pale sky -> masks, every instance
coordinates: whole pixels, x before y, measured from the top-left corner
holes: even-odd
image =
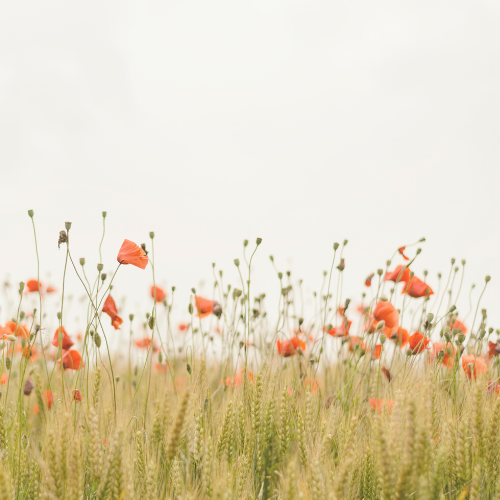
[[[264,238],[255,260],[255,290],[277,298],[279,285],[267,256],[274,254],[278,268],[304,280],[305,290],[319,290],[323,270],[330,267],[333,242],[347,238],[344,291],[354,299],[361,293],[365,276],[383,265],[397,247],[427,237],[414,271],[429,270],[429,285],[436,286],[436,272],[448,273],[450,257],[467,260],[462,310],[468,311],[467,294],[472,281],[482,287],[486,273],[492,276],[483,303],[495,328],[500,327],[500,240],[498,222],[500,211],[500,4],[496,1],[237,1],[80,1],[5,2],[0,9],[0,36],[1,274],[16,282],[36,276],[36,262],[28,209],[34,209],[40,248],[42,278],[51,271],[53,284],[60,287],[65,252],[57,250],[57,237],[66,220],[73,221],[72,246],[75,257],[85,256],[92,272],[98,259],[102,209],[108,212],[103,258],[105,269],[112,269],[123,238],[143,243],[152,229],[156,234],[156,274],[158,282],[176,286],[179,309],[185,311],[190,288],[205,279],[205,291],[211,290],[212,261],[226,270],[227,280],[238,285],[232,259],[241,258],[242,239]],[[115,287],[117,295],[129,297],[125,313],[146,300],[152,272],[121,268]],[[79,296],[83,293],[72,274],[67,287]],[[1,321],[10,317],[2,308]]]

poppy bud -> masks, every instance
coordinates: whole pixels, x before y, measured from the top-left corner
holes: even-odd
[[[192,304],[189,304],[188,309],[189,314],[192,314],[193,312],[193,308]]]
[[[311,358],[309,362],[311,366],[315,364],[316,360],[315,358]]]
[[[298,320],[299,327],[303,324],[304,320],[303,318],[299,317]]]
[[[485,282],[488,283],[491,279],[491,278],[488,274],[485,278]]]
[[[116,384],[117,383],[120,381],[120,377],[119,376],[115,377]]]
[[[59,312],[57,312],[57,319],[60,320],[62,318],[62,314],[59,310]]]
[[[459,268],[457,265],[454,269],[454,272],[457,273],[459,269]]]
[[[132,314],[129,314],[129,320],[132,322],[134,318],[134,314],[130,313]]]
[[[101,344],[101,338],[98,332],[95,332],[93,337],[95,345],[98,347],[96,348],[100,348]]]
[[[434,314],[432,313],[428,313],[427,315],[427,319],[429,322],[433,322],[432,321],[434,318]]]
[[[449,310],[448,312],[451,313],[456,310],[456,306],[454,305],[452,305]]]
[[[422,249],[421,248],[417,248],[416,253],[417,255],[421,253]]]
[[[345,260],[346,259],[342,258],[340,263],[337,267],[338,270],[342,272],[345,268]]]
[[[385,322],[384,320],[380,320],[382,321],[378,322],[376,329],[379,330],[380,330],[385,327]]]
[[[423,274],[425,278],[428,274],[428,270],[424,270],[423,273]]]
[[[20,282],[19,285],[19,292],[22,293],[24,289],[25,285],[25,283],[24,282]]]
[[[483,339],[486,333],[487,332],[483,329],[481,329],[479,333],[479,339]]]
[[[385,334],[381,334],[379,338],[380,342],[383,345],[384,344],[386,340],[386,336]]]
[[[283,273],[282,272],[278,272],[278,278],[281,280],[283,277]]]
[[[383,273],[383,269],[379,269],[381,268],[377,269],[377,273],[380,277]]]
[[[186,367],[188,374],[192,375],[191,374],[191,366],[188,362],[186,366]]]
[[[386,262],[386,266],[389,267],[391,264],[391,260],[387,260]]]
[[[385,296],[381,296],[380,299],[380,301],[384,301],[382,302],[388,301],[388,298]]]
[[[151,330],[153,330],[155,325],[155,320],[154,316],[150,316],[150,318],[148,320],[148,325]]]
[[[246,247],[248,245],[248,241],[246,238],[243,242],[243,246]]]
[[[343,242],[343,244],[344,246],[348,244],[348,240],[346,238]]]
[[[438,351],[437,357],[438,359],[442,359],[444,356],[445,353],[442,349]]]
[[[85,258],[80,258],[79,261],[81,266],[84,266],[85,264]]]
[[[149,234],[149,235],[152,240],[153,238],[154,240],[155,234],[152,230]]]
[[[234,259],[234,263],[236,267],[239,267],[240,263],[239,259]]]
[[[69,232],[69,231],[71,228],[72,223],[70,222],[65,222],[65,227],[68,232]]]
[[[100,273],[103,269],[103,265],[102,263],[98,263],[97,266],[98,273],[99,271]]]
[[[28,210],[28,214],[30,218],[33,218],[34,214],[34,211],[32,210]]]
[[[25,317],[25,315],[24,311],[21,311],[19,315],[21,320]]]
[[[273,255],[270,255],[269,258],[271,262],[274,262],[274,258]]]
[[[171,287],[173,293],[174,292],[175,292],[176,287],[174,286]]]
[[[335,242],[333,245],[334,250],[336,251],[338,249],[339,245],[339,243]]]
[[[445,336],[446,341],[449,342],[451,341],[452,337],[450,333],[445,333],[444,338]]]
[[[473,372],[473,367],[474,367],[473,363],[468,363],[468,367],[471,372]]]
[[[15,335],[5,335],[5,336],[9,341],[14,342],[16,341],[16,339]]]
[[[261,244],[262,242],[262,238],[257,238],[256,240],[256,244],[257,246]]]
[[[463,343],[465,339],[465,335],[462,333],[460,333],[457,338],[458,342],[461,344]]]
[[[406,355],[409,356],[410,356],[414,353],[413,352],[411,349],[407,349],[406,351]]]
[[[220,318],[222,314],[222,309],[221,305],[217,302],[214,302],[212,309],[212,313],[217,317]]]
[[[106,218],[107,214],[107,212],[105,211],[102,212],[102,217],[105,218]]]
[[[446,353],[449,355],[452,355],[452,349],[451,347],[447,347],[446,349]]]
[[[7,370],[10,370],[11,366],[11,359],[12,358],[8,357],[6,359],[6,366]]]
[[[107,275],[106,273],[102,273],[101,276],[101,280],[104,281],[106,280]]]
[[[441,273],[437,273],[438,279],[441,279],[442,275]]]

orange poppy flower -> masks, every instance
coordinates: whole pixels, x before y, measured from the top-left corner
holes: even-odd
[[[497,381],[491,380],[490,380],[485,388],[490,394],[494,392],[499,393],[500,391],[500,385]]]
[[[53,396],[50,390],[45,390],[43,394],[43,397],[45,402],[48,409],[51,409],[54,403]]]
[[[111,295],[109,294],[105,301],[103,305],[102,311],[110,316],[112,325],[116,331],[120,326],[123,322],[122,318],[118,316],[118,313],[115,302]]]
[[[20,337],[26,339],[30,338],[29,337],[29,332],[25,325],[9,320],[8,322],[7,320],[5,327],[9,329],[10,330],[10,334],[14,334],[16,337]]]
[[[398,328],[398,329],[392,332],[389,336],[390,339],[396,342],[400,345],[401,348],[405,346],[408,343],[409,335],[407,330],[401,327]]]
[[[231,376],[226,378],[222,380],[222,384],[227,386],[228,387],[237,387],[243,384],[245,371],[244,369],[241,369],[241,373],[237,373],[232,380]],[[247,370],[247,374],[249,382],[254,382],[255,378],[253,372],[249,370]]]
[[[395,400],[382,399],[370,398],[369,402],[372,407],[372,408],[376,410],[378,414],[381,414],[384,406],[386,407],[389,414],[390,414],[395,403]]]
[[[75,389],[73,390],[72,391],[72,400],[78,402],[82,402],[83,397],[80,391],[81,390]]]
[[[283,357],[288,357],[292,356],[296,354],[299,347],[302,351],[306,351],[306,343],[296,337],[292,337],[290,340],[286,340],[282,342],[278,339],[276,344],[277,346],[278,354]]]
[[[373,311],[373,317],[378,321],[385,321],[385,327],[391,329],[391,330],[399,326],[399,313],[395,307],[388,301],[384,301],[380,300]]]
[[[404,260],[408,261],[411,259],[405,255],[404,252],[406,247],[405,246],[398,248],[398,251],[400,254],[404,259]]]
[[[126,265],[130,264],[145,270],[149,260],[147,256],[145,251],[139,246],[133,242],[129,240],[125,239],[119,251],[117,258],[118,262]]]
[[[80,370],[80,368],[85,366],[81,356],[79,352],[75,350],[66,351],[62,358],[62,364],[64,369]],[[57,363],[60,364],[61,360]]]
[[[31,279],[26,282],[26,289],[25,293],[37,292],[41,290],[43,286],[41,282],[39,282],[35,279]]]
[[[426,350],[431,349],[427,346],[430,341],[430,339],[419,332],[417,330],[414,334],[409,337],[409,347],[414,355],[418,354]]]
[[[327,332],[328,334],[334,337],[343,337],[348,336],[352,321],[350,321],[344,320],[339,327],[333,327],[328,331]],[[326,332],[326,328],[325,326],[325,330]]]
[[[168,366],[167,364],[163,364],[156,362],[154,365],[154,367],[155,371],[160,372],[167,372],[168,370]]]
[[[197,314],[200,318],[204,318],[212,313],[215,302],[211,300],[198,296],[193,297],[195,301],[195,305],[197,309]]]
[[[370,287],[371,285],[374,274],[375,273],[371,273],[365,280],[365,285],[366,287]]]
[[[444,351],[444,356],[441,363],[449,369],[453,368],[454,358],[457,351],[455,347],[450,343],[445,344],[441,342],[434,342],[432,348],[431,352],[430,361],[432,361],[436,359],[440,350]],[[448,352],[450,348],[452,352],[450,355]]]
[[[38,405],[35,404],[33,407],[33,412],[37,415],[39,415],[39,409]]]
[[[358,337],[349,337],[349,351],[353,352],[355,351],[357,346],[358,346],[363,349],[363,346],[366,344]]]
[[[53,293],[57,291],[57,289],[53,286],[48,286],[46,290],[47,293]]]
[[[318,391],[320,387],[320,383],[313,377],[309,378],[310,377],[305,377],[304,382],[303,381],[305,388],[309,387],[312,394]]]
[[[452,330],[456,329],[457,330],[463,334],[465,335],[467,332],[468,331],[466,325],[465,327],[464,323],[457,319],[454,320],[456,321],[451,320],[449,325]]]
[[[434,294],[433,290],[424,282],[417,277],[413,276],[408,284],[403,288],[402,294],[407,294],[414,298],[419,298],[429,296]]]
[[[159,286],[155,286],[153,285],[150,292],[153,299],[155,299],[155,293],[156,295],[156,302],[159,303],[163,302],[163,301],[167,296],[166,292],[160,287]]]
[[[477,357],[471,354],[467,354],[462,356],[462,366],[465,373],[469,380],[471,379],[472,375],[469,365],[473,365],[474,379],[482,375],[487,372],[487,366],[485,361],[482,357]]]
[[[399,265],[391,272],[387,272],[384,279],[386,281],[392,281],[396,283],[403,282],[407,283],[410,278],[410,269],[405,266]]]
[[[381,344],[377,344],[372,352],[372,359],[380,359],[381,354],[382,350],[382,346]]]
[[[63,325],[62,328],[62,348],[63,350],[67,350],[71,348],[74,344],[73,340],[71,338],[67,333]],[[60,328],[58,328],[55,333],[53,338],[52,343],[55,347],[59,347],[59,338]]]
[[[5,373],[1,375],[0,380],[0,385],[6,385],[8,381],[9,377],[8,374]]]
[[[35,361],[37,356],[36,357],[35,351],[36,347],[34,345],[30,345],[28,344],[24,347],[22,356],[26,358],[30,359],[33,361]]]
[[[180,323],[178,326],[178,330],[181,332],[186,332],[189,328],[190,325],[187,323]]]
[[[500,353],[500,344],[489,341],[488,344],[489,348],[489,352],[488,354],[490,359],[495,356],[498,356]]]

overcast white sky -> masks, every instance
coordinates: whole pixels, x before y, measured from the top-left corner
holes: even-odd
[[[17,282],[35,276],[36,263],[28,209],[35,209],[41,255],[42,277],[51,271],[55,286],[60,286],[65,251],[56,249],[58,233],[67,219],[73,222],[72,247],[76,257],[85,256],[93,270],[97,262],[102,210],[108,211],[104,256],[105,269],[112,269],[121,240],[146,241],[150,229],[156,232],[157,280],[177,287],[183,311],[191,288],[204,279],[211,286],[211,262],[226,269],[229,279],[237,283],[232,259],[241,256],[242,239],[264,238],[255,261],[256,290],[277,294],[278,285],[267,255],[274,254],[280,271],[291,269],[310,291],[319,288],[322,270],[329,268],[333,241],[350,240],[346,252],[345,289],[353,297],[359,293],[366,275],[382,265],[397,247],[425,236],[427,240],[415,271],[429,270],[429,284],[436,286],[436,271],[448,272],[449,258],[467,259],[466,286],[493,275],[484,303],[496,328],[500,325],[500,240],[498,223],[500,212],[500,4],[496,1],[249,1],[77,1],[5,2],[0,9],[0,153],[1,163],[0,272]],[[128,296],[130,305],[145,300],[152,274],[128,267],[120,270],[115,293]],[[69,285],[80,294],[73,276]]]

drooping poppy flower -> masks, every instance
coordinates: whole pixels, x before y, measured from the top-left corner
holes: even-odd
[[[408,261],[411,259],[405,255],[404,252],[406,247],[404,246],[403,246],[398,249],[399,254],[404,258],[404,260]]]
[[[407,330],[401,327],[398,328],[398,329],[392,332],[389,336],[389,338],[397,343],[401,348],[403,347],[408,343],[409,335]]]
[[[386,377],[388,381],[389,382],[390,382],[392,377],[390,372],[388,368],[384,366],[382,366],[381,369],[382,372]]]
[[[73,389],[72,392],[72,400],[78,402],[82,402],[83,397],[82,396],[81,392],[77,389]]]
[[[112,325],[116,331],[120,326],[123,322],[122,318],[119,317],[115,302],[110,293],[105,301],[103,305],[102,311],[110,316]]]
[[[429,296],[434,294],[433,290],[425,282],[414,276],[409,280],[411,281],[403,288],[402,294],[407,294],[414,298],[419,298]]]
[[[330,335],[334,337],[343,337],[348,336],[352,321],[348,321],[347,319],[341,323],[339,327],[333,327],[329,330],[327,332]],[[325,330],[326,332],[326,327],[325,326]]]
[[[51,409],[53,405],[54,402],[52,392],[49,390],[45,390],[43,394],[43,397],[46,405],[48,409]]]
[[[409,347],[413,354],[415,355],[430,349],[427,345],[429,344],[430,340],[429,338],[421,334],[421,333],[417,331],[412,335],[408,338],[409,343]]]
[[[139,246],[133,242],[127,239],[125,239],[119,251],[117,258],[118,262],[126,265],[130,264],[145,270],[149,260],[147,256],[145,251]]]
[[[277,346],[278,354],[283,357],[288,357],[292,356],[296,354],[299,347],[302,351],[306,351],[306,343],[296,337],[292,337],[291,339],[282,342],[278,339],[276,344]]]
[[[85,366],[83,360],[82,362],[82,357],[78,351],[74,350],[69,350],[63,355],[62,360],[62,364],[64,369],[80,370],[80,368]],[[57,363],[60,364],[61,360]]]
[[[9,320],[8,322],[7,320],[5,327],[9,329],[11,333],[17,337],[22,337],[20,338],[28,339],[29,337],[29,332],[25,325]]]
[[[166,292],[160,287],[158,286],[152,286],[151,289],[151,296],[154,300],[156,295],[156,302],[159,303],[163,302],[163,301],[167,296]]]
[[[462,355],[462,366],[465,373],[467,377],[471,380],[473,371],[474,379],[482,375],[487,372],[487,366],[485,360],[481,357],[477,357],[472,354]],[[470,364],[472,367],[472,373],[471,369]]]
[[[320,383],[313,377],[305,377],[304,382],[304,387],[309,388],[311,393],[314,393],[318,391],[320,387]]]
[[[371,273],[365,280],[365,285],[366,287],[370,287],[371,285],[374,274],[375,273]]]
[[[1,375],[0,380],[0,385],[4,385],[7,384],[9,378],[8,374],[5,373]]]
[[[489,341],[488,344],[489,349],[489,353],[488,354],[490,359],[495,356],[498,356],[500,353],[500,344]]]
[[[399,313],[392,303],[388,301],[384,301],[380,300],[373,311],[373,317],[378,321],[385,321],[385,327],[391,329],[391,330],[397,328],[399,325]]]
[[[386,407],[389,414],[392,412],[392,409],[395,403],[395,400],[381,399],[374,398],[370,398],[369,402],[372,407],[372,408],[376,410],[378,414],[381,414],[384,407]]]
[[[31,279],[26,282],[26,284],[25,293],[29,293],[41,291],[43,286],[43,284],[37,280],[35,279]]]
[[[449,325],[452,330],[458,330],[458,333],[466,334],[468,330],[467,329],[463,322],[457,319],[454,320],[456,321],[451,320]]]
[[[407,283],[410,278],[410,269],[405,266],[399,265],[392,271],[386,273],[384,280],[387,281],[392,281],[396,283],[403,282]]]
[[[222,314],[222,309],[219,303],[199,296],[194,296],[195,304],[197,310],[197,314],[200,318],[204,318],[212,313],[220,318],[221,312]]]
[[[440,351],[444,351],[444,355],[442,360],[442,364],[449,369],[453,368],[454,358],[457,351],[453,344],[449,343],[445,344],[441,342],[434,342],[432,348],[431,352],[430,361],[434,361],[437,358]]]
[[[74,344],[73,340],[71,338],[67,333],[63,325],[62,327],[62,348],[63,350],[67,350],[71,348]],[[61,329],[61,328],[58,328],[55,333],[53,338],[52,343],[55,347],[59,347],[59,336]]]

